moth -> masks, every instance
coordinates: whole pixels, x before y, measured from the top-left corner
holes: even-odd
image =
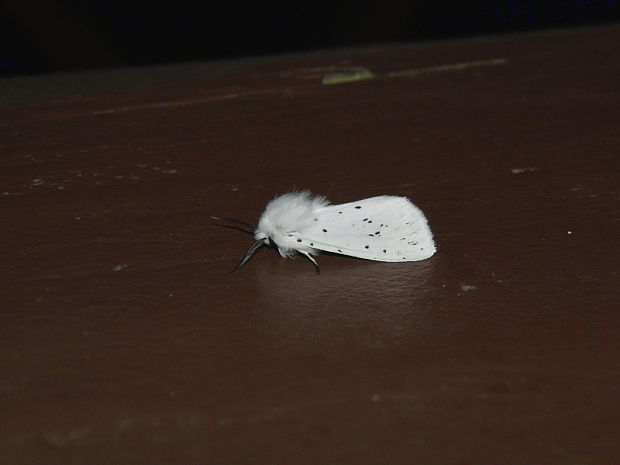
[[[268,203],[256,226],[246,222],[229,218],[212,217],[216,220],[232,222],[246,227],[252,230],[255,240],[238,264],[231,272],[237,271],[245,265],[261,247],[276,247],[281,257],[290,258],[300,254],[309,259],[319,273],[320,269],[315,257],[322,251],[370,260],[389,262],[403,262],[424,260],[434,255],[436,248],[428,222],[423,212],[406,197],[384,195],[332,206],[325,197],[306,191],[296,191],[279,195]]]

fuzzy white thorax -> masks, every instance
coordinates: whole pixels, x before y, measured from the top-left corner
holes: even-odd
[[[284,194],[275,198],[269,202],[259,220],[255,235],[256,240],[267,240],[276,246],[282,257],[293,257],[297,252],[314,255],[318,254],[317,250],[306,244],[301,243],[297,240],[304,235],[304,231],[312,225],[317,215],[317,211],[329,205],[329,201],[325,197],[313,194],[307,191],[298,191]]]

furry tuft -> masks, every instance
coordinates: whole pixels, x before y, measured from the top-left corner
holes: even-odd
[[[284,194],[276,197],[268,203],[259,220],[258,226],[255,232],[255,238],[269,243],[273,242],[278,248],[281,257],[293,257],[297,252],[305,254],[316,255],[317,250],[307,245],[300,244],[297,240],[306,228],[312,225],[315,220],[317,211],[329,205],[329,201],[323,196],[315,195],[308,191],[298,191]]]

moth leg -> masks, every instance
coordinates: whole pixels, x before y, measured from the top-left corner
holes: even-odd
[[[246,253],[237,266],[230,271],[229,274],[234,272],[238,270],[244,266],[252,257],[258,249],[266,245],[265,240],[256,240],[251,246]]]
[[[316,272],[319,273],[320,273],[320,268],[313,256],[306,252],[299,252],[308,258],[313,264],[316,268]]]

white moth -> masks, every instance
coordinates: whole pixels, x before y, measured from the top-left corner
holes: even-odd
[[[298,254],[304,255],[320,270],[314,257],[321,251],[330,252],[364,259],[389,262],[419,261],[431,257],[436,250],[431,231],[424,213],[406,197],[384,195],[338,205],[330,205],[326,198],[306,191],[285,193],[276,197],[268,203],[256,226],[237,220],[213,217],[218,220],[227,220],[252,228],[255,240],[238,265],[231,271],[236,271],[246,264],[261,246],[276,247],[282,257],[291,258]]]

